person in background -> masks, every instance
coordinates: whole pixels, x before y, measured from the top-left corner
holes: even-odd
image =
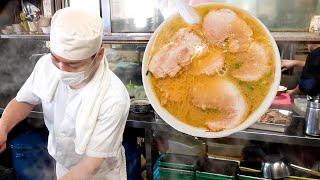
[[[6,25],[10,25],[14,23],[14,20],[17,15],[16,13],[16,9],[20,7],[19,1],[17,0],[4,0],[0,1],[0,29],[4,29]]]
[[[318,44],[308,44],[308,48],[310,52],[307,57],[306,61],[294,60],[282,60],[282,71],[284,71],[292,69],[296,67],[300,67],[303,68],[299,83],[294,89],[288,91],[289,94],[292,95],[306,94],[311,95],[317,95],[320,91],[320,45]]]
[[[32,73],[14,98],[5,109],[0,120],[0,153],[6,148],[7,135],[14,126],[27,117],[31,110],[38,104],[42,103],[45,123],[49,131],[48,144],[48,152],[56,161],[56,172],[57,178],[62,180],[101,179],[127,179],[126,172],[124,149],[122,145],[122,139],[130,104],[130,99],[125,87],[117,76],[109,69],[102,45],[103,26],[101,18],[84,10],[65,8],[56,12],[52,19],[50,39],[50,47],[51,53],[43,56],[37,63]]]

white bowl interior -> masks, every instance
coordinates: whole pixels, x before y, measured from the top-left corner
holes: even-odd
[[[236,127],[232,129],[227,129],[222,131],[216,132],[208,132],[207,129],[194,127],[183,122],[179,120],[171,114],[163,107],[161,105],[159,100],[156,95],[154,91],[151,83],[150,76],[151,75],[147,76],[148,70],[148,62],[149,58],[148,56],[152,48],[152,46],[156,36],[163,27],[165,23],[169,21],[173,16],[178,14],[174,14],[161,24],[158,28],[154,33],[149,41],[144,54],[142,65],[142,77],[144,89],[149,100],[152,106],[157,113],[164,121],[177,130],[190,135],[200,137],[212,138],[216,138],[228,136],[233,133],[243,130],[247,128],[253,124],[267,111],[276,95],[279,86],[281,74],[281,68],[279,51],[275,41],[268,29],[264,25],[262,22],[252,15],[245,11],[238,8],[232,7],[234,9],[237,9],[243,13],[248,15],[254,18],[259,25],[262,26],[271,42],[274,54],[275,73],[273,82],[269,91],[265,98],[259,107],[255,111],[250,114],[246,120]],[[226,8],[232,6],[224,5]],[[219,3],[215,3],[213,4],[222,5]]]

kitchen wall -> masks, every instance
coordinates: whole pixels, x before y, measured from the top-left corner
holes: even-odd
[[[246,10],[257,17],[259,19],[272,31],[308,31],[311,18],[314,15],[320,14],[320,0],[185,0],[192,4],[196,4],[200,2],[218,2],[230,4]],[[141,0],[137,1],[125,0],[110,0],[111,14],[111,22],[112,32],[152,32],[166,17],[176,11],[170,0]],[[145,10],[141,11],[141,3],[144,7]]]
[[[312,16],[320,13],[320,0],[214,0],[214,2],[223,2],[231,4],[246,10],[257,17],[272,31],[308,31],[310,22]]]

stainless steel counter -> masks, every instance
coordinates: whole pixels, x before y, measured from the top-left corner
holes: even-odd
[[[320,42],[320,36],[318,33],[302,32],[271,32],[272,36],[274,37],[277,42],[309,42],[313,43]],[[153,33],[113,33],[110,35],[105,35],[103,38],[103,42],[106,43],[124,43],[128,44],[129,43],[147,43],[150,38],[152,34]],[[1,40],[2,39],[31,39],[49,41],[49,35],[41,35],[43,34],[31,35],[28,34],[24,35],[11,34],[9,35],[0,35]]]
[[[228,137],[250,140],[254,140],[266,142],[278,143],[298,145],[311,146],[320,147],[320,137],[313,137],[304,135],[303,131],[304,127],[304,118],[296,116],[293,116],[291,123],[285,130],[283,133],[254,129],[249,128],[231,135]],[[126,125],[127,127],[138,128],[161,131],[165,132],[168,131],[177,131],[161,119],[156,119],[153,113],[144,114],[140,114],[130,113]],[[32,112],[28,117],[39,119],[39,118],[43,119],[43,114],[40,112]],[[0,109],[0,113],[2,113],[4,109]]]
[[[245,130],[235,133],[229,136],[229,138],[241,139],[277,143],[296,145],[307,146],[320,147],[320,138],[305,136],[303,132],[304,124],[304,118],[293,116],[290,124],[283,133],[259,130],[249,128]],[[153,141],[153,132],[156,131],[160,134],[169,134],[170,131],[177,131],[160,119],[156,119],[153,113],[145,114],[138,114],[130,113],[127,122],[126,126],[136,128],[143,128],[145,131],[146,153],[147,165],[147,175],[148,179],[152,179],[152,166],[150,163],[151,151],[151,145]],[[207,143],[214,140],[212,139],[199,138]]]
[[[293,116],[291,123],[285,130],[283,133],[253,129],[249,128],[245,130],[235,133],[229,136],[229,138],[260,141],[273,143],[277,143],[306,146],[320,147],[320,138],[312,137],[304,135],[303,131],[304,125],[304,118],[296,116]],[[153,135],[155,131],[161,134],[170,134],[168,133],[176,130],[162,120],[160,119],[156,119],[154,113],[140,114],[130,113],[126,123],[126,127],[144,129],[145,137],[144,136],[146,146],[145,147],[147,164],[146,165],[147,171],[147,175],[148,179],[152,179],[152,166],[151,162],[152,155],[151,150],[152,152]],[[40,112],[32,112],[29,116],[30,118],[43,119],[43,114]],[[213,141],[213,139],[199,138],[203,140],[203,142],[208,142]],[[0,109],[0,113],[2,113],[4,109]]]

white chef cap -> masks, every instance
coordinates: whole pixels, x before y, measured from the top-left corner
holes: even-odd
[[[102,18],[85,10],[68,7],[57,11],[52,18],[51,26],[50,39],[50,48],[53,53],[57,55],[66,59],[73,60],[80,60],[88,58],[94,55],[98,51],[101,46],[102,42],[103,30]]]

